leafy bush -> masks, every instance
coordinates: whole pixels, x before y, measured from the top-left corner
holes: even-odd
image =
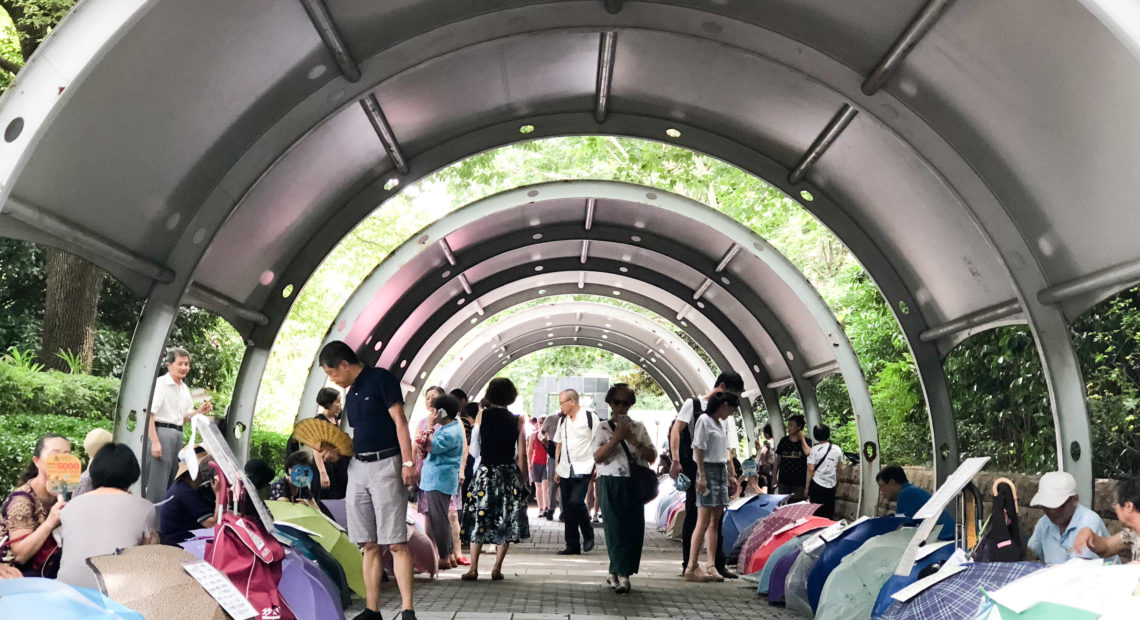
[[[55,433],[68,438],[72,443],[74,453],[86,464],[88,457],[82,450],[82,441],[89,431],[98,427],[111,430],[111,420],[88,419],[18,413],[16,414],[0,415],[0,489],[5,497],[15,485],[20,474],[30,462],[36,441],[46,433]]]
[[[266,460],[277,474],[283,474],[284,466],[286,445],[289,435],[267,429],[257,428],[256,422],[250,438],[250,458],[260,458]]]
[[[7,363],[0,363],[0,415],[19,414],[28,414],[70,417],[109,421],[113,418],[118,396],[119,383],[117,379],[77,374],[69,374],[56,371],[39,372]]]

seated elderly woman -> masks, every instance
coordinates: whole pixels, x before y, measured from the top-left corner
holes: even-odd
[[[60,514],[66,503],[48,490],[46,466],[47,458],[55,454],[69,454],[71,450],[70,442],[60,435],[46,434],[37,441],[31,463],[19,479],[17,488],[12,492],[0,508],[0,540],[7,539],[6,550],[0,560],[11,563],[26,576],[55,577],[58,570],[59,550],[52,533],[60,523]]]
[[[113,553],[118,549],[157,543],[155,506],[141,497],[130,494],[128,490],[140,477],[139,461],[127,445],[110,443],[104,446],[96,453],[88,469],[93,489],[68,503],[61,513],[61,538],[63,553],[58,578],[70,585],[98,589],[98,583],[86,564],[87,558]]]
[[[217,484],[215,473],[209,464],[213,460],[207,452],[200,451],[198,455],[198,476],[192,479],[185,464],[180,465],[174,483],[167,492],[166,497],[159,507],[159,527],[162,544],[175,545],[191,538],[191,530],[214,527],[215,523],[215,511]]]
[[[1130,563],[1140,563],[1140,477],[1132,477],[1117,481],[1114,496],[1114,507],[1118,520],[1123,527],[1120,532],[1112,536],[1101,536],[1088,527],[1082,528],[1073,544],[1073,550],[1079,554],[1087,549],[1103,558],[1114,558],[1119,556],[1123,561]]]

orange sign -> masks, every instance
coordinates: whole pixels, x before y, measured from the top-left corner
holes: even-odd
[[[57,494],[67,494],[76,489],[79,483],[82,472],[82,465],[78,457],[72,454],[61,453],[51,455],[47,458],[45,466],[48,480],[47,485],[48,490]]]

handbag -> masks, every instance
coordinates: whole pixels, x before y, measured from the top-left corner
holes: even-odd
[[[257,517],[249,517],[227,510],[227,501],[230,494],[227,480],[217,463],[211,462],[221,484],[218,496],[218,506],[221,516],[216,525],[214,541],[207,543],[204,556],[207,562],[228,577],[235,586],[249,601],[259,614],[259,620],[296,620],[296,616],[288,606],[278,588],[282,574],[282,562],[285,557],[285,549],[265,528]],[[241,505],[246,489],[240,489],[236,504]]]
[[[625,441],[621,441],[621,445],[630,466],[630,477],[633,496],[644,505],[655,499],[658,493],[658,479],[651,469],[638,463],[633,456]],[[615,425],[611,421],[611,430]]]

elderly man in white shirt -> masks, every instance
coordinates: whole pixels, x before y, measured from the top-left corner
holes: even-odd
[[[594,414],[580,407],[578,393],[574,390],[565,390],[559,394],[560,409],[563,414],[554,437],[556,444],[556,471],[555,482],[560,485],[562,508],[565,524],[566,547],[557,555],[575,555],[592,550],[595,546],[594,535],[585,502],[589,485],[594,473],[594,427],[601,424]]]
[[[162,501],[173,480],[179,463],[177,455],[183,444],[183,426],[194,414],[212,412],[212,405],[208,400],[198,409],[194,408],[190,391],[184,381],[190,370],[190,353],[182,348],[171,348],[166,355],[167,373],[157,378],[152,399],[150,420],[148,424],[149,452],[147,460],[145,498],[155,503]]]

